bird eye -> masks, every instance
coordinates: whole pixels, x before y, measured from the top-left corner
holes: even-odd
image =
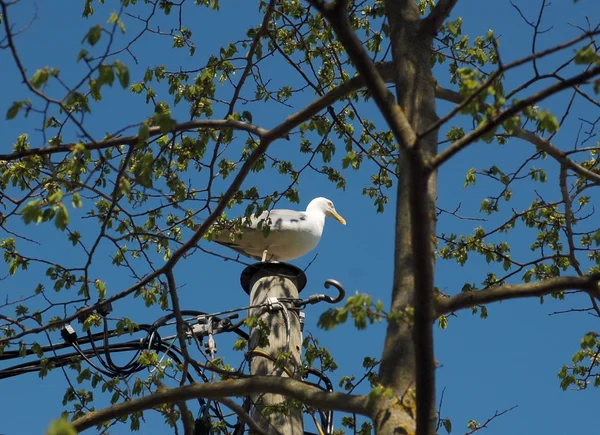
[[[329,200],[328,205],[329,207],[333,207],[333,203],[330,201]]]

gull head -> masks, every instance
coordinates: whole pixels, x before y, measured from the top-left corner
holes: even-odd
[[[308,212],[315,211],[323,213],[325,216],[334,218],[339,222],[344,225],[346,225],[346,220],[340,215],[339,215],[335,209],[333,202],[328,199],[323,197],[319,197],[312,200],[307,207],[306,211]]]

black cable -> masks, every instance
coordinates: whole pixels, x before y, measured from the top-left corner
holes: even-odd
[[[72,344],[64,342],[49,346],[44,346],[43,350],[55,350],[73,346],[76,352],[58,355],[38,360],[30,361],[0,370],[0,380],[24,374],[43,370],[42,361],[55,367],[61,367],[72,363],[72,358],[78,356],[99,372],[109,377],[123,377],[146,368],[135,360],[143,349],[151,349],[168,354],[177,364],[182,365],[182,350],[172,344],[167,344],[161,339],[158,329],[175,316],[171,313],[159,319],[151,325],[139,325],[139,330],[147,333],[145,338],[126,342],[109,344],[106,337],[116,335],[116,331],[110,331],[106,330],[98,334],[90,334],[86,337],[76,339]],[[111,348],[109,352],[123,352],[136,351],[136,356],[123,366],[117,366],[110,362],[122,372],[116,374],[111,371],[101,369],[90,358],[99,358],[102,351],[107,355],[107,347]],[[305,381],[304,382],[323,390],[333,392],[333,385],[330,379],[322,372],[309,366],[307,372],[320,378],[325,384],[325,388],[318,384]],[[333,411],[324,412],[319,410],[321,422],[327,435],[333,434]],[[218,402],[213,400],[213,406],[198,397],[199,404],[203,407],[212,409],[218,419],[222,422],[226,421]],[[203,371],[212,369],[211,367],[192,360],[189,364],[204,382],[211,382]],[[241,321],[226,330],[236,331],[243,322]],[[188,372],[185,376],[190,383],[195,382],[193,376]],[[194,311],[185,311],[185,315],[204,315]],[[101,340],[109,346],[96,346],[94,342]],[[81,345],[90,343],[92,348],[82,349]],[[0,359],[7,359],[17,357],[5,354]],[[244,424],[240,422],[234,432],[239,431],[239,424],[243,428]],[[27,352],[31,355],[35,352]],[[10,351],[16,353],[19,351]],[[172,339],[176,339],[175,335]]]
[[[90,329],[87,330],[88,342],[91,346],[94,352],[95,356],[105,369],[100,369],[96,364],[89,360],[85,354],[81,352],[79,345],[79,341],[76,340],[72,345],[88,363],[97,370],[106,375],[112,377],[124,378],[142,369],[144,367],[136,361],[143,348],[143,343],[147,340],[148,336],[140,340],[140,345],[131,360],[124,366],[115,365],[110,356],[110,345],[108,341],[109,336],[117,335],[115,330],[108,331],[108,324],[106,318],[104,318],[104,328],[102,333],[97,335],[97,339],[92,335]],[[103,352],[107,358],[106,362],[101,356],[101,353],[95,343],[95,341],[99,341],[101,338],[104,342]],[[137,331],[146,331],[146,334],[150,328],[148,325],[139,325]]]
[[[98,353],[94,344],[93,348],[94,354],[99,360],[106,369],[106,370],[99,367],[92,361],[88,358],[85,352],[81,349],[77,343],[73,343],[72,346],[83,359],[91,366],[97,371],[107,376],[113,378],[117,378],[115,377],[121,378],[121,375],[110,370],[104,363],[105,362],[98,357]]]
[[[128,372],[131,370],[137,371],[136,368],[140,365],[137,360],[142,350],[141,346],[128,363],[123,366],[116,365],[113,361],[110,355],[110,347],[108,341],[109,333],[108,326],[108,322],[105,316],[104,318],[104,332],[103,336],[104,340],[104,353],[106,357],[107,364],[116,372]],[[98,354],[98,360],[100,357]]]
[[[111,378],[123,378],[146,368],[137,361],[143,349],[155,349],[163,352],[170,356],[176,363],[183,364],[179,356],[183,354],[177,346],[165,344],[161,339],[158,330],[168,322],[176,317],[173,312],[158,319],[151,325],[138,325],[138,331],[146,331],[146,336],[139,340],[109,344],[109,337],[118,336],[117,330],[108,330],[108,323],[105,316],[103,332],[93,333],[88,329],[85,336],[78,339],[72,330],[73,340],[63,335],[65,342],[43,346],[35,351],[30,348],[23,351],[5,351],[0,356],[0,360],[5,360],[37,354],[40,350],[45,353],[72,347],[76,352],[63,354],[27,362],[9,367],[0,371],[0,379],[4,379],[41,370],[49,364],[54,368],[72,364],[72,357],[79,357],[99,373]],[[244,319],[234,324],[227,317],[222,319],[216,316],[211,316],[212,321],[221,322],[220,328],[216,333],[233,332],[248,341],[250,335],[240,328],[244,323]],[[218,401],[213,401],[212,405],[199,398],[200,405],[212,411],[220,421],[227,423]],[[111,352],[129,352],[136,351],[135,355],[124,365],[116,365],[111,356]],[[191,365],[204,382],[210,382],[209,378],[205,375],[204,370],[211,370],[210,366],[191,361]],[[187,316],[209,316],[205,312],[193,310],[183,310],[180,315]],[[189,371],[185,376],[191,384],[195,381]],[[97,358],[102,367],[95,363],[91,358]],[[97,346],[95,341],[102,341],[104,346]],[[80,347],[88,343],[91,347],[87,349]],[[102,350],[106,358],[106,362],[101,356]]]
[[[35,351],[30,348],[23,350],[6,350],[0,354],[0,361],[24,357],[36,354],[40,351],[44,353],[63,349],[73,346],[68,341],[54,344],[42,346]],[[150,335],[162,326],[167,322],[175,317],[174,312],[160,318],[151,325],[147,324],[140,324],[136,332],[144,330],[148,332],[148,340],[150,339]],[[104,339],[104,332],[94,333],[88,332],[87,337],[77,338],[76,342],[79,345],[87,344]],[[249,340],[249,335],[239,327],[243,326],[245,320],[241,320],[221,332],[234,332],[244,339]],[[207,315],[204,312],[193,310],[185,310],[180,313],[185,316],[196,316]],[[113,329],[109,331],[109,337],[118,336],[117,331]],[[217,317],[212,318],[219,321],[223,319]]]
[[[42,360],[35,360],[9,367],[0,371],[0,379],[7,378],[34,371],[40,371],[42,368]],[[72,357],[82,356],[79,352],[74,352],[70,353],[64,354],[43,359],[49,364],[51,364],[55,367],[60,367],[72,363]],[[134,350],[138,348],[139,342],[134,345],[131,343],[122,343],[113,345],[121,348],[113,351],[124,352]],[[92,349],[88,349],[86,350],[80,350],[87,356],[92,356]]]
[[[333,410],[329,410],[325,413],[319,410],[320,415],[322,424],[324,426],[326,435],[329,435],[333,433]],[[333,385],[331,381],[323,372],[312,367],[307,367],[307,372],[314,375],[318,377],[325,383],[326,387],[326,391],[333,392]],[[312,384],[321,389],[324,389],[317,384]]]

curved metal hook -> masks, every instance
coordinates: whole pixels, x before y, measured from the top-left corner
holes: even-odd
[[[346,295],[345,289],[342,284],[338,281],[333,279],[327,279],[324,283],[324,288],[328,288],[333,285],[338,291],[338,295],[334,298],[330,297],[331,296],[323,295],[325,296],[324,300],[329,303],[333,304],[337,303],[341,301],[345,298],[345,293]]]

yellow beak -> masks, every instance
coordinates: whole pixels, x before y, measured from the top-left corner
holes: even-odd
[[[333,209],[331,211],[330,209],[333,218],[334,218],[339,222],[344,225],[346,225],[346,220]]]

